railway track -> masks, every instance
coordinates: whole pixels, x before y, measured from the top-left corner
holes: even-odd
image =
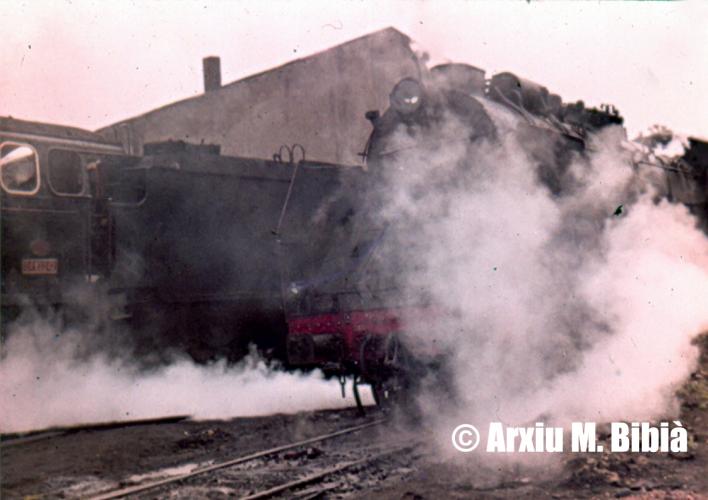
[[[190,418],[190,415],[177,415],[173,416],[106,422],[100,423],[80,424],[80,425],[61,427],[55,427],[44,430],[19,433],[0,434],[0,448],[4,448],[67,435],[85,431],[96,431],[116,429],[137,426],[165,424],[181,422]]]
[[[93,500],[106,500],[129,497],[148,498],[162,497],[181,498],[205,497],[214,493],[252,500],[276,497],[285,495],[289,498],[316,498],[328,491],[346,488],[358,471],[366,475],[366,468],[394,455],[402,456],[414,448],[415,444],[388,442],[382,444],[378,438],[366,441],[375,445],[361,447],[360,434],[366,430],[384,424],[385,418],[373,421],[295,442],[259,451],[219,462],[192,466],[187,464],[180,473],[158,479],[151,473],[121,483],[121,487],[97,492],[81,497]],[[65,492],[64,497],[73,497],[73,492]]]

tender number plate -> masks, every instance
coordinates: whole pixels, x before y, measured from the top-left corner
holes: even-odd
[[[22,267],[22,275],[58,275],[58,259],[54,258],[46,258],[44,259],[22,259],[21,267]]]

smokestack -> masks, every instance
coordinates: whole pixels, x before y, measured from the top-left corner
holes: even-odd
[[[219,89],[221,86],[220,58],[216,56],[210,56],[203,59],[203,66],[204,88],[205,92],[208,92]]]

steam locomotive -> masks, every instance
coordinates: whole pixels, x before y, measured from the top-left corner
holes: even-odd
[[[590,133],[623,122],[615,108],[588,109],[581,103],[565,104],[545,87],[504,72],[487,80],[483,71],[465,64],[447,64],[429,70],[421,81],[406,77],[392,89],[389,109],[365,114],[374,127],[366,147],[366,168],[308,161],[301,145],[282,149],[270,160],[222,156],[218,146],[175,142],[147,145],[139,157],[127,145],[110,142],[98,134],[73,128],[0,117],[0,177],[2,221],[2,319],[4,332],[30,308],[85,319],[88,310],[100,310],[100,325],[126,324],[138,350],[179,349],[202,361],[218,357],[240,360],[251,343],[294,368],[319,368],[331,375],[371,384],[378,400],[395,397],[427,371],[441,368],[445,354],[429,346],[407,346],[399,334],[410,328],[429,328],[447,315],[424,296],[401,296],[397,248],[391,248],[392,232],[414,231],[416,220],[401,221],[394,227],[381,215],[386,202],[381,182],[404,181],[406,172],[391,168],[403,154],[448,146],[450,134],[439,134],[451,116],[457,125],[456,142],[473,153],[478,144],[492,144],[511,129],[544,146],[530,153],[538,165],[537,177],[558,197],[568,192],[568,166],[574,154],[584,154]],[[661,170],[664,196],[687,205],[708,228],[708,143],[693,139],[684,157],[669,162],[638,148],[636,164]]]
[[[303,282],[294,281],[285,295],[290,299],[288,349],[289,364],[299,367],[319,367],[336,375],[353,375],[355,395],[359,381],[371,385],[377,403],[396,401],[414,391],[423,379],[433,374],[437,390],[446,387],[446,353],[441,342],[436,346],[435,332],[454,311],[441,310],[424,292],[414,295],[401,281],[404,273],[416,265],[408,262],[416,252],[403,248],[414,244],[418,228],[426,222],[399,213],[396,220],[381,215],[387,210],[386,191],[378,186],[411,183],[407,173],[411,161],[439,167],[440,150],[465,148],[462,156],[473,159],[453,171],[454,182],[464,186],[479,145],[494,146],[505,133],[521,137],[536,168],[535,177],[554,197],[573,196],[574,180],[569,168],[574,157],[587,154],[592,135],[610,126],[622,132],[623,119],[614,107],[586,108],[582,102],[568,104],[542,86],[508,73],[497,74],[487,81],[483,71],[468,65],[452,64],[434,67],[424,81],[404,78],[391,91],[389,108],[382,114],[373,110],[366,115],[374,127],[367,145],[368,186],[358,204],[359,226],[349,230],[350,240],[333,246],[346,273],[315,276]],[[648,148],[623,140],[636,170],[651,170],[657,195],[688,206],[708,233],[708,144],[692,138],[683,157],[670,160],[657,157]],[[426,176],[408,188],[417,203],[426,203],[425,192],[434,188],[425,183],[445,181]],[[441,207],[425,207],[423,218],[442,220],[446,215]],[[412,330],[425,332],[407,341],[405,333]],[[388,239],[394,248],[385,248]]]

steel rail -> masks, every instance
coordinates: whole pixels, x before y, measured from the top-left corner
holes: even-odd
[[[319,472],[312,474],[300,479],[291,481],[287,483],[253,494],[241,498],[238,500],[260,500],[274,496],[296,487],[304,485],[313,482],[322,478],[361,464],[374,461],[386,456],[404,451],[410,450],[412,446],[405,446],[400,448],[386,451],[359,459],[339,464]]]
[[[374,421],[334,432],[318,436],[297,442],[268,449],[257,452],[227,461],[199,468],[190,472],[164,479],[105,492],[87,497],[87,500],[109,500],[123,497],[139,493],[165,485],[178,482],[185,479],[217,470],[234,466],[266,456],[310,444],[323,441],[347,434],[353,433],[358,431],[384,423],[387,419],[379,419]]]
[[[51,432],[45,432],[34,434],[30,436],[14,438],[9,439],[5,440],[0,437],[0,449],[8,447],[37,441],[59,436],[63,436],[67,434],[67,431],[53,431]]]
[[[54,427],[40,431],[30,431],[22,433],[0,435],[0,448],[23,444],[45,439],[73,434],[85,431],[97,431],[118,429],[138,426],[177,423],[189,419],[190,415],[176,415],[172,416],[140,419],[80,424],[71,426],[59,427]]]

